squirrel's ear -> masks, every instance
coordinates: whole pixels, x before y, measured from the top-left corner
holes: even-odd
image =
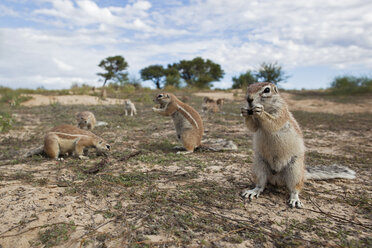
[[[279,93],[279,91],[276,85],[274,85],[274,91],[277,93]]]
[[[170,98],[170,95],[168,94],[165,95],[167,96],[165,97]]]

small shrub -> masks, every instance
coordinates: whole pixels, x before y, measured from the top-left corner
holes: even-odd
[[[179,89],[178,88],[172,85],[166,85],[164,89],[164,91],[169,92],[175,92]]]
[[[13,119],[11,115],[7,113],[1,113],[0,111],[0,133],[5,132],[6,132],[12,127],[13,123]]]
[[[335,94],[354,94],[367,93],[371,93],[372,91],[372,78],[364,77],[344,76],[340,76],[335,78],[331,84],[331,92]]]
[[[123,92],[128,93],[134,93],[136,91],[136,87],[132,84],[124,84],[121,89]]]
[[[30,99],[32,97],[20,95],[22,94],[22,90],[13,90],[9,88],[1,87],[0,88],[0,92],[1,96],[0,100],[0,104],[7,104],[11,106],[12,107],[16,107],[20,105],[20,103],[21,103]]]
[[[76,227],[72,221],[70,224],[61,224],[55,225],[48,229],[44,231],[40,231],[38,235],[39,239],[44,246],[45,247],[51,247],[56,246],[68,240],[70,236],[70,233],[76,229]]]

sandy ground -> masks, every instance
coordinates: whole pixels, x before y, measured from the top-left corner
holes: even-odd
[[[120,99],[111,98],[107,98],[103,100],[98,97],[85,95],[71,95],[53,96],[49,96],[34,94],[27,94],[24,96],[30,96],[33,98],[29,100],[22,103],[20,104],[23,106],[28,106],[28,107],[44,105],[55,104],[57,103],[65,105],[77,104],[82,105],[99,105],[122,104],[124,100]]]
[[[40,232],[59,223],[73,223],[75,229],[69,231],[71,235],[68,240],[61,242],[57,247],[236,247],[280,247],[282,243],[289,247],[297,246],[302,247],[327,246],[331,247],[350,246],[350,239],[363,240],[372,234],[371,216],[363,209],[370,209],[372,189],[369,159],[363,158],[372,152],[372,130],[326,130],[319,127],[303,128],[305,142],[309,152],[317,152],[319,165],[328,159],[346,159],[347,163],[352,163],[358,175],[356,180],[311,181],[306,184],[301,197],[306,209],[292,209],[288,207],[286,190],[269,187],[259,198],[251,202],[243,201],[239,196],[240,190],[251,183],[250,168],[241,165],[251,164],[252,149],[248,148],[251,137],[238,117],[203,115],[207,136],[222,134],[230,138],[234,138],[243,143],[244,149],[227,153],[196,153],[186,157],[174,155],[161,146],[160,140],[174,136],[173,122],[169,119],[155,116],[149,109],[140,109],[140,125],[133,119],[121,117],[117,110],[103,109],[98,119],[114,123],[106,127],[98,127],[95,131],[113,143],[113,154],[109,161],[109,168],[95,175],[85,175],[82,169],[95,166],[102,158],[96,158],[86,162],[69,158],[61,163],[43,158],[34,160],[10,159],[0,164],[0,248],[25,247],[46,247],[39,240]],[[26,110],[17,112],[16,119],[25,125],[0,136],[0,152],[12,152],[11,146],[23,151],[38,138],[50,120],[49,113],[38,114]],[[284,93],[291,110],[301,110],[309,112],[321,112],[337,114],[365,112],[371,112],[371,99],[353,107],[323,100],[295,100],[290,94]],[[23,106],[34,107],[58,102],[63,105],[102,105],[123,103],[121,99],[110,99],[103,101],[91,96],[61,96],[49,97],[34,95],[35,99],[25,102]],[[124,174],[139,173],[160,175],[152,184],[136,187],[104,179]],[[141,143],[148,144],[146,154],[124,162],[119,159],[129,152],[142,149]],[[233,93],[198,93],[198,95],[239,101]],[[63,108],[53,108],[39,111],[63,114]],[[320,244],[310,242],[314,239],[319,240]],[[235,223],[249,223],[243,227]],[[257,228],[260,232],[248,231]],[[180,229],[174,233],[172,228]],[[185,240],[192,240],[185,245]],[[41,131],[37,126],[43,126]]]
[[[291,111],[296,110],[311,112],[319,112],[340,114],[351,113],[372,112],[372,99],[366,99],[364,103],[354,104],[346,104],[329,101],[323,99],[315,100],[311,99],[307,100],[293,100],[294,96],[288,93],[282,93],[281,95],[285,98]],[[48,96],[33,94],[27,94],[33,98],[20,104],[23,106],[28,106],[30,107],[58,103],[66,105],[72,104],[91,105],[99,105],[122,104],[123,100],[122,99],[108,98],[104,101],[98,97],[85,95],[77,95]],[[194,94],[195,96],[210,97],[215,99],[222,98],[230,100],[240,100],[244,95],[240,92],[237,94],[226,92],[200,92]]]

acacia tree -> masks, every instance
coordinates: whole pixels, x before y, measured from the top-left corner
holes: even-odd
[[[282,81],[285,81],[288,77],[282,69],[282,68],[277,62],[273,63],[264,63],[266,62],[262,63],[256,75],[257,80],[263,82],[271,82],[275,84],[276,84]]]
[[[128,72],[122,72],[128,68],[128,64],[122,56],[118,55],[116,56],[108,57],[101,61],[98,66],[105,70],[107,72],[101,73],[96,73],[104,79],[103,87],[106,85],[107,81],[111,80],[115,80],[121,82],[128,80]]]
[[[182,60],[178,63],[175,63],[171,65],[168,65],[168,68],[173,68],[177,69],[181,77],[187,84],[189,86],[201,88],[208,88],[212,86],[211,82],[215,81],[219,81],[223,76],[224,72],[221,68],[221,66],[208,59],[206,60],[200,57],[197,57],[192,60]]]
[[[255,83],[257,80],[255,74],[250,70],[249,70],[245,73],[240,74],[238,77],[232,77],[233,84],[232,87],[234,89],[240,89],[246,87],[251,84]]]
[[[170,67],[165,70],[166,79],[165,77],[165,86],[172,86],[178,88],[181,86],[181,78],[179,73],[177,69],[175,68]]]
[[[166,70],[160,65],[150,65],[150,66],[143,68],[140,72],[142,81],[143,80],[149,80],[153,81],[153,82],[157,88],[158,89],[162,88],[162,86],[164,83],[164,79],[166,75]]]

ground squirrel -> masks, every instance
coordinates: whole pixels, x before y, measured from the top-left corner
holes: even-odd
[[[246,189],[241,193],[244,197],[252,199],[254,196],[258,197],[263,190],[268,182],[274,185],[279,185],[287,186],[290,192],[290,196],[289,203],[291,207],[295,207],[302,208],[303,206],[299,198],[299,194],[302,188],[305,179],[355,178],[355,172],[348,168],[340,165],[310,167],[305,169],[304,159],[305,149],[302,133],[298,124],[288,109],[287,105],[284,100],[279,94],[278,88],[273,83],[256,83],[249,86],[247,91],[246,100],[247,105],[240,110],[245,119],[245,123],[249,130],[254,132],[253,139],[254,158],[253,169],[253,173],[256,185],[255,189]]]
[[[220,98],[216,100],[216,104],[218,105],[220,110],[221,110],[221,109],[224,104],[225,99],[221,98]]]
[[[85,127],[90,130],[93,130],[96,124],[96,120],[94,115],[92,112],[88,111],[82,111],[84,112],[79,112],[75,114],[76,119],[78,123],[78,127],[82,129]]]
[[[211,112],[215,113],[219,112],[224,102],[224,99],[219,99],[215,100],[212,98],[208,97],[204,97],[203,100],[202,107],[202,111],[205,112]]]
[[[129,115],[128,114],[128,110],[130,115],[130,116],[137,115],[137,112],[134,104],[132,103],[130,99],[126,99],[124,100],[124,104],[125,116]]]
[[[182,143],[184,148],[188,151],[186,153],[193,152],[195,148],[199,147],[201,145],[201,141],[204,131],[203,123],[201,117],[195,109],[188,105],[182,102],[174,95],[170,93],[161,93],[155,97],[154,102],[160,104],[160,108],[152,108],[153,111],[162,115],[167,116],[171,116],[173,120],[176,129],[177,137]]]
[[[96,148],[97,154],[106,154],[112,147],[108,144],[101,138],[89,131],[80,129],[74,126],[70,125],[61,125],[51,129],[44,137],[44,145],[27,153],[24,157],[28,157],[33,155],[40,154],[44,152],[48,157],[59,160],[59,155],[70,154],[74,154],[74,156],[83,159],[89,158],[83,155],[84,149],[91,148]]]

